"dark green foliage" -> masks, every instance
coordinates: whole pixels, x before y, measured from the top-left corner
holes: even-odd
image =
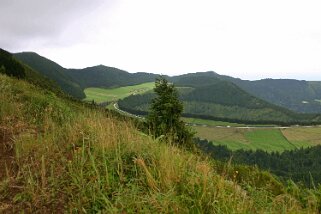
[[[63,93],[57,85],[53,82],[26,65],[16,60],[13,56],[13,55],[8,52],[1,49],[0,50],[0,73],[3,73],[9,76],[12,76],[23,79],[34,85],[36,85],[40,87],[44,90],[49,92],[49,93],[53,92],[57,95],[63,96]]]
[[[76,98],[80,99],[85,98],[85,95],[82,88],[67,74],[67,70],[56,63],[41,56],[35,53],[29,52],[25,52],[21,53],[17,53],[13,55],[22,62],[26,64],[46,77],[52,80],[58,85],[59,85],[64,92]]]
[[[171,142],[177,143],[181,145],[189,145],[193,136],[190,130],[188,130],[184,123],[181,119],[181,115],[183,111],[183,106],[182,102],[178,98],[178,93],[173,84],[169,83],[164,77],[160,77],[156,79],[155,86],[154,90],[157,96],[153,99],[151,104],[150,111],[147,118],[147,122],[149,129],[151,133],[154,137],[158,137],[162,135],[166,137]]]
[[[262,169],[268,170],[273,173],[281,177],[285,180],[290,179],[304,184],[308,187],[312,188],[316,185],[321,185],[321,145],[308,148],[303,148],[291,151],[285,151],[281,153],[277,152],[268,153],[268,152],[260,150],[255,151],[243,150],[231,151],[226,146],[220,145],[216,146],[206,140],[196,139],[196,143],[205,151],[217,160],[227,161],[232,158],[233,163],[239,164],[254,165]]]
[[[101,65],[97,66],[81,69],[69,69],[65,72],[69,75],[83,88],[94,87],[98,87],[107,88],[125,86],[134,85],[154,81],[157,76],[158,75],[146,73],[136,73],[132,74],[122,70],[116,68]]]
[[[277,105],[290,109],[294,111],[308,113],[321,113],[321,103],[317,100],[321,99],[321,81],[303,81],[288,79],[266,79],[254,81],[250,81],[233,78],[231,77],[218,75],[219,79],[230,81],[234,83],[244,90],[253,95],[260,98]]]
[[[181,94],[180,98],[184,104],[184,110],[183,115],[187,117],[194,117],[203,119],[220,120],[224,121],[251,124],[274,124],[285,125],[300,124],[304,125],[309,124],[317,124],[321,123],[320,115],[314,114],[302,114],[293,112],[289,110],[269,103],[261,99],[255,97],[246,92],[233,83],[217,79],[211,71],[207,73],[193,74],[184,75],[172,78],[180,87],[193,87],[193,90],[188,90]],[[124,110],[128,111],[135,114],[146,114],[149,105],[154,95],[148,92],[147,94],[131,96],[119,101],[119,107]]]
[[[26,74],[25,73],[24,67],[18,62],[16,61],[10,53],[0,48],[0,73],[3,73],[9,76],[15,77],[18,78],[24,78]]]

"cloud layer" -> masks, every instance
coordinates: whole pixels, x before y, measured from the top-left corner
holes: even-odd
[[[293,78],[321,80],[321,15],[319,11],[321,4],[320,0],[272,0],[268,1],[252,0],[228,0],[224,1],[216,0],[164,0],[160,1],[146,0],[93,0],[89,1],[81,0],[66,0],[62,1],[42,0],[1,0],[0,5],[0,47],[15,51],[32,50],[54,60],[66,67],[83,67],[98,64],[104,64],[121,68],[135,73],[139,71],[161,73],[172,75],[183,73],[213,70],[219,73],[248,79],[271,78]]]

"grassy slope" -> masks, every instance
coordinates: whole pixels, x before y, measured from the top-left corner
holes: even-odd
[[[255,150],[259,149],[264,150],[269,152],[276,151],[281,152],[285,150],[292,150],[296,148],[313,146],[316,145],[321,144],[321,140],[320,135],[321,129],[320,127],[306,128],[302,127],[286,129],[265,128],[259,129],[246,129],[230,128],[205,127],[197,126],[198,127],[193,127],[197,133],[195,134],[199,137],[203,139],[207,139],[211,141],[216,145],[227,145],[230,149],[234,150],[241,149],[250,149]]]
[[[154,82],[148,82],[150,83],[145,83],[137,85],[131,86],[121,87],[109,89],[99,88],[86,88],[84,92],[85,92],[86,96],[85,100],[87,101],[91,101],[93,100],[97,103],[115,101],[126,97],[135,94],[141,94],[153,89],[154,85]]]
[[[14,163],[16,167],[7,171],[7,175],[0,180],[0,212],[18,212],[22,210],[32,213],[64,212],[96,212],[103,210],[112,213],[169,213],[173,212],[186,213],[190,212],[213,213],[262,213],[263,211],[271,213],[292,212],[316,212],[317,202],[314,195],[309,191],[302,195],[285,192],[285,188],[268,173],[251,168],[227,166],[209,160],[204,156],[195,154],[164,143],[155,141],[139,132],[129,122],[116,120],[102,111],[88,108],[58,97],[51,92],[40,89],[25,82],[16,80],[0,75],[0,122],[1,144],[5,136],[10,136],[11,144],[15,149]]]

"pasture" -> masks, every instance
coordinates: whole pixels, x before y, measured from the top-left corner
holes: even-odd
[[[114,102],[118,100],[126,97],[132,95],[138,94],[142,94],[154,88],[154,82],[147,82],[149,83],[145,83],[137,85],[129,86],[114,88],[86,88],[84,91],[86,95],[85,101],[89,101],[89,102],[94,100],[97,103],[110,102]]]
[[[228,128],[224,127],[207,127],[197,126],[192,128],[196,131],[196,136],[202,139],[206,139],[213,142],[214,145],[225,145],[229,148],[233,150],[243,149],[248,150],[255,150],[259,149],[264,150],[269,152],[276,151],[281,152],[285,150],[292,150],[298,148],[305,147],[309,147],[321,144],[321,127],[314,127],[310,128],[300,127],[293,127],[284,129],[280,128],[247,128],[249,129],[233,127]]]

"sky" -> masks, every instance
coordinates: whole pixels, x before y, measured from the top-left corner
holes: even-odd
[[[213,71],[217,73],[250,80],[266,78],[285,78],[311,80],[321,80],[321,0],[315,0],[180,0],[30,0],[0,0],[0,47],[11,52],[33,51],[54,61],[66,68],[82,68],[101,64],[118,68],[131,72],[146,72],[171,75],[196,72]]]

